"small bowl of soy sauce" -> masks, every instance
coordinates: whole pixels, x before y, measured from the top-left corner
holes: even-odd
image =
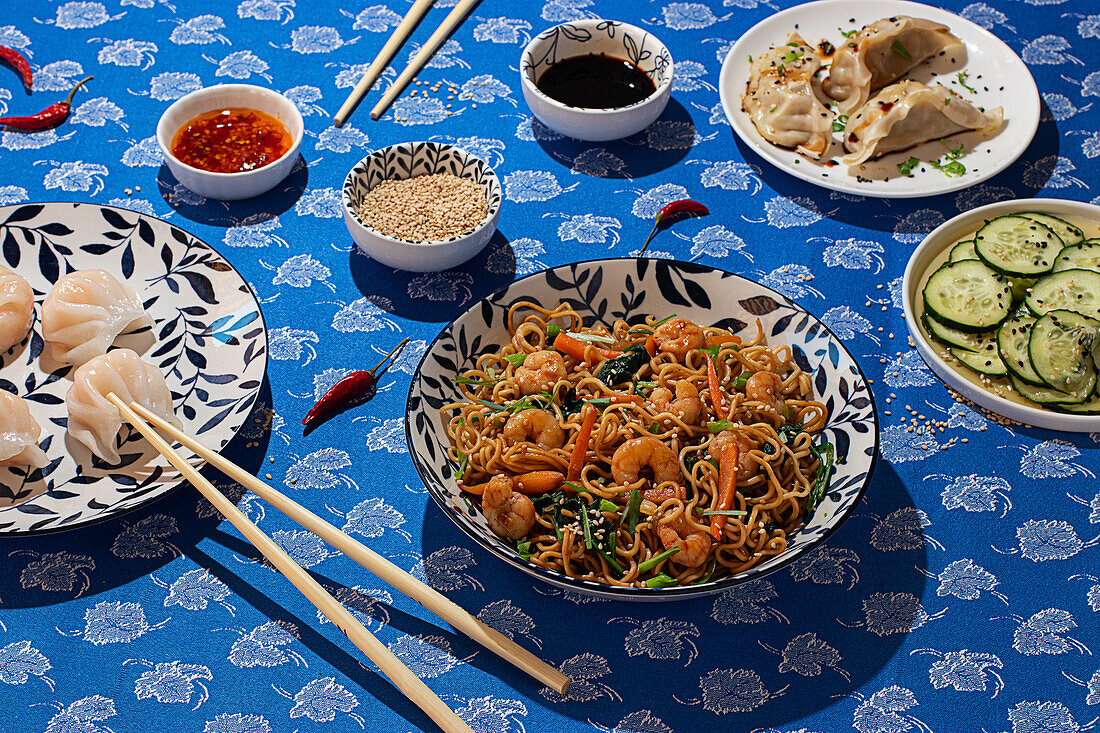
[[[660,116],[669,100],[673,76],[673,61],[666,46],[648,31],[625,23],[601,19],[589,19],[557,25],[535,36],[522,52],[520,67],[521,86],[526,102],[537,119],[551,129],[566,136],[587,141],[605,141],[625,138],[646,128]]]

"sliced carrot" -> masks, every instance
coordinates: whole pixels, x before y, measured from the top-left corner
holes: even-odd
[[[717,334],[711,333],[706,336],[706,342],[708,346],[731,344],[741,345],[743,343],[740,336],[723,332],[725,333]]]
[[[737,465],[739,458],[739,447],[735,440],[731,440],[724,445],[720,454],[717,504],[715,508],[718,511],[726,511],[731,509],[735,494]],[[710,532],[715,540],[720,540],[728,515],[712,515],[711,519]]]
[[[567,476],[569,481],[575,481],[579,480],[586,456],[592,432],[599,412],[591,405],[586,405],[583,420],[577,435],[570,462]]]
[[[723,420],[727,419],[728,413],[728,409],[724,395],[721,391],[713,359],[709,353],[704,353],[707,363],[708,387],[711,403],[719,420]]]
[[[592,346],[593,351],[599,356],[606,359],[622,356],[623,352],[600,347],[580,341],[568,335],[564,331],[558,334],[553,343],[554,348],[580,361],[586,361],[586,353],[587,347]]]
[[[640,405],[643,404],[643,399],[640,395],[632,394],[621,394],[610,397],[610,404],[636,404]]]
[[[651,357],[655,356],[657,352],[657,347],[654,336],[652,333],[647,336],[645,343],[645,348]]]
[[[564,483],[565,477],[561,472],[552,470],[539,470],[530,472],[514,477],[514,491],[530,496],[536,496],[556,490]]]

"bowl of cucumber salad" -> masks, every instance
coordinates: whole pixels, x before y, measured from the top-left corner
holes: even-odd
[[[1100,432],[1100,392],[1097,367],[1100,362],[1100,206],[1060,199],[1022,199],[986,205],[961,214],[932,231],[912,254],[904,274],[903,294],[906,322],[918,352],[935,374],[953,389],[980,406],[1027,425],[1073,432]]]

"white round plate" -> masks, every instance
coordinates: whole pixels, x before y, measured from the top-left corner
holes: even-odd
[[[905,270],[902,288],[904,312],[907,326],[919,353],[925,362],[944,383],[981,407],[1028,425],[1069,432],[1100,432],[1100,416],[1062,413],[1013,402],[983,389],[963,377],[942,359],[918,325],[915,304],[921,293],[929,268],[941,253],[986,221],[998,216],[1029,211],[1054,215],[1072,221],[1090,221],[1100,225],[1100,206],[1068,200],[1035,198],[1000,202],[973,209],[951,219],[932,231],[913,252]]]
[[[167,222],[128,210],[90,204],[56,202],[0,206],[0,263],[24,276],[35,292],[35,319],[29,339],[0,356],[0,388],[24,398],[42,429],[40,443],[50,462],[44,469],[0,468],[0,535],[30,534],[76,527],[131,510],[164,494],[182,483],[178,473],[147,443],[125,426],[119,436],[121,463],[108,466],[67,436],[64,398],[71,384],[72,367],[46,363],[40,324],[42,300],[60,275],[75,270],[97,268],[109,272],[136,291],[156,325],[150,330],[121,337],[115,344],[134,347],[145,361],[162,369],[184,430],[218,450],[236,435],[253,409],[265,374],[267,361],[267,335],[261,310],[245,280],[224,258],[205,243]]]
[[[1033,78],[1023,61],[995,35],[958,15],[930,6],[903,0],[822,0],[800,5],[771,16],[752,27],[734,45],[722,65],[719,88],[723,109],[737,135],[760,156],[793,176],[828,189],[865,196],[902,198],[938,195],[966,188],[992,177],[1012,164],[1026,149],[1036,133],[1040,115],[1040,98]],[[1004,107],[1005,122],[999,133],[988,139],[976,132],[950,136],[952,142],[965,144],[966,151],[960,160],[967,169],[962,176],[950,177],[926,163],[913,169],[911,177],[901,175],[896,165],[914,156],[923,161],[939,159],[948,149],[938,140],[862,164],[857,178],[839,159],[845,152],[838,132],[822,161],[815,161],[764,140],[742,108],[741,97],[748,81],[749,57],[763,54],[773,46],[785,43],[789,33],[797,30],[811,47],[826,38],[839,48],[844,40],[840,30],[858,29],[877,20],[898,15],[907,15],[943,23],[966,44],[968,59],[953,66],[946,56],[919,66],[905,77],[928,83],[936,79],[975,105],[987,109]],[[966,69],[966,83],[977,91],[969,94],[959,83],[955,74]],[[838,162],[832,168],[824,164],[831,159]]]
[[[626,258],[589,261],[563,265],[522,278],[475,303],[443,329],[425,353],[413,377],[406,406],[406,435],[413,463],[436,503],[469,537],[492,554],[533,577],[561,588],[609,599],[651,601],[682,599],[712,594],[776,571],[819,546],[855,510],[871,477],[877,455],[878,426],[872,392],[853,357],[823,323],[781,294],[734,274],[696,263],[643,258]],[[649,588],[613,586],[575,578],[522,560],[514,544],[504,541],[490,530],[480,510],[463,497],[454,480],[455,464],[447,457],[449,442],[439,408],[462,399],[454,378],[473,366],[480,354],[498,350],[508,339],[507,323],[509,307],[519,300],[551,306],[567,301],[589,324],[610,324],[619,317],[637,324],[648,314],[663,316],[674,313],[700,323],[752,334],[759,318],[772,345],[788,344],[804,372],[812,374],[816,398],[825,404],[829,415],[822,437],[836,445],[837,464],[824,499],[801,530],[789,537],[786,551],[743,572],[698,585]]]

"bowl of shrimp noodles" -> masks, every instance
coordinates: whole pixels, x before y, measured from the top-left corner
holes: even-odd
[[[633,600],[666,600],[714,593],[784,567],[822,543],[852,513],[868,483],[877,457],[878,426],[872,394],[854,358],[819,320],[782,295],[740,276],[698,264],[654,259],[607,259],[559,266],[525,277],[476,303],[446,327],[427,350],[413,378],[407,403],[406,434],[414,464],[439,507],[476,543],[523,572],[561,588],[603,597]]]

